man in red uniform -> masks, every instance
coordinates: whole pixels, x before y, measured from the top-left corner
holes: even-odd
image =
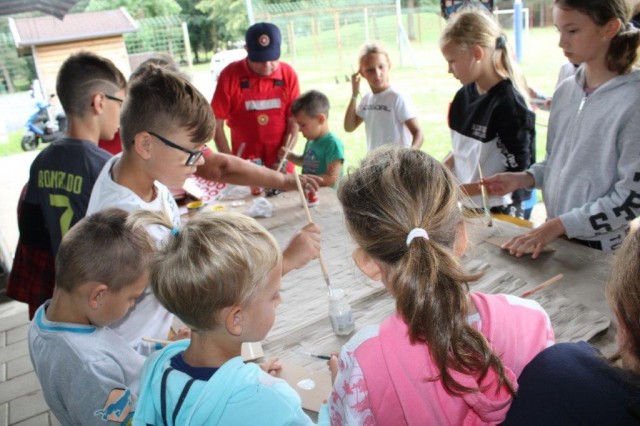
[[[220,75],[212,101],[212,106],[216,121],[215,142],[219,152],[237,155],[239,148],[243,146],[241,157],[261,159],[266,166],[275,167],[279,162],[278,151],[288,138],[297,136],[298,127],[290,112],[290,106],[300,93],[299,84],[297,75],[291,66],[279,60],[280,56],[281,33],[276,25],[269,23],[258,23],[251,26],[246,33],[247,58],[229,64]],[[231,130],[231,150],[224,131],[225,119]]]

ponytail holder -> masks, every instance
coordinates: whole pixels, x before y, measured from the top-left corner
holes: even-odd
[[[173,236],[177,236],[179,233],[179,229],[177,227],[173,227],[171,230],[171,235]]]
[[[498,49],[504,49],[506,46],[506,36],[503,34],[500,35],[500,36],[496,38],[495,48]]]
[[[417,237],[421,237],[427,240],[429,240],[429,238],[426,230],[422,228],[413,228],[409,233],[406,240],[406,245],[409,246],[413,239]]]

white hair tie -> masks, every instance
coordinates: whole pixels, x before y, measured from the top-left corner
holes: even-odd
[[[429,241],[429,237],[426,230],[422,228],[413,228],[409,233],[406,240],[406,245],[409,246],[413,239],[417,237],[421,237]]]

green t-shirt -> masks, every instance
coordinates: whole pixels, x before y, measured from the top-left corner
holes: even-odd
[[[303,160],[302,173],[306,174],[321,175],[326,173],[328,165],[337,160],[344,162],[344,149],[342,141],[330,132],[316,140],[309,140],[306,144],[303,155]],[[337,183],[333,187],[337,187]],[[342,176],[342,170],[340,176]]]

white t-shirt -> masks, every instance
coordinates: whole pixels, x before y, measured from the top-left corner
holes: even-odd
[[[87,211],[87,215],[109,208],[120,208],[129,212],[141,209],[151,211],[164,211],[171,217],[175,227],[180,226],[180,214],[176,203],[167,187],[155,181],[158,196],[153,201],[146,202],[128,188],[118,184],[111,178],[111,169],[121,156],[120,154],[107,161],[93,188]],[[140,353],[149,354],[156,346],[142,343],[142,337],[150,337],[158,339],[166,339],[170,329],[173,317],[159,302],[152,293],[151,287],[147,286],[144,292],[137,301],[135,305],[124,318],[109,326]],[[160,247],[169,234],[169,230],[159,226],[152,226],[147,229]]]
[[[386,144],[394,144],[407,148],[411,147],[413,138],[404,122],[417,116],[415,109],[411,101],[393,88],[389,88],[379,93],[366,93],[356,108],[356,114],[364,120],[367,139],[368,152]]]

